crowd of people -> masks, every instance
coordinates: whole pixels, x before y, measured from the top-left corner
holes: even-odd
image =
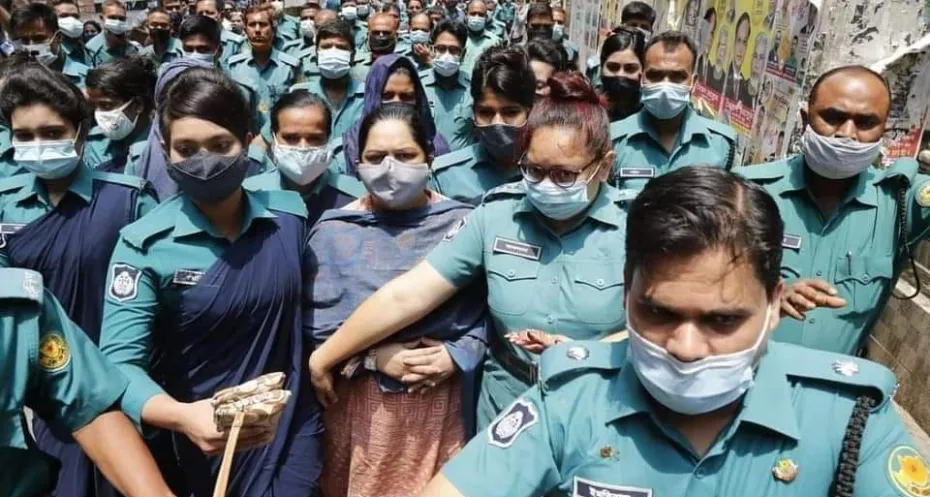
[[[638,0],[624,6],[622,24],[606,34],[596,61],[581,61],[566,32],[566,11],[547,2],[312,0],[289,14],[278,1],[241,7],[218,0],[162,0],[140,26],[130,26],[120,0],[103,0],[98,25],[71,0],[50,0],[0,8],[5,38],[0,70],[0,496],[213,496],[218,477],[235,497],[737,496],[916,497],[930,494],[930,471],[893,406],[895,376],[861,356],[867,339],[918,243],[930,236],[930,181],[909,158],[878,166],[892,96],[883,77],[862,66],[840,66],[819,76],[800,111],[804,125],[796,154],[768,164],[740,165],[733,129],[700,115],[690,104],[698,51],[685,33],[654,31],[656,11]],[[232,402],[240,414],[233,430],[218,409],[234,392],[260,397],[271,373],[285,394],[257,420],[243,421],[251,402]]]

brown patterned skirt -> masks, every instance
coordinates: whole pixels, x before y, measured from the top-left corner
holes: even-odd
[[[321,482],[323,497],[411,497],[417,495],[448,460],[464,446],[464,434],[460,376],[456,375],[423,393],[407,394],[382,393],[373,375],[368,375],[351,381],[337,375],[335,389],[340,401],[324,411],[325,434],[324,451],[324,467]]]

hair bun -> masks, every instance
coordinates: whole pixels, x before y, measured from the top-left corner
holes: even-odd
[[[596,105],[600,105],[600,100],[598,95],[594,89],[584,76],[578,72],[560,72],[552,75],[548,81],[550,92],[549,98],[562,102],[582,102]]]

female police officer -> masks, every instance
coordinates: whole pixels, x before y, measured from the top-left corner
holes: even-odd
[[[609,495],[650,496],[917,496],[926,488],[926,464],[914,448],[890,400],[895,383],[894,375],[879,365],[860,359],[767,341],[779,321],[779,305],[784,286],[780,276],[782,225],[775,202],[759,187],[726,172],[710,168],[685,168],[651,181],[630,207],[625,268],[628,341],[615,344],[585,343],[562,344],[547,351],[541,360],[539,385],[523,395],[443,469],[422,495],[431,497],[568,495],[590,497]]]
[[[532,329],[576,339],[599,339],[625,327],[623,308],[607,305],[622,298],[625,203],[621,193],[603,183],[613,158],[609,144],[607,115],[592,89],[579,74],[559,74],[551,79],[552,94],[535,106],[526,123],[527,155],[521,166],[525,180],[492,190],[481,205],[452,229],[424,261],[371,296],[313,356],[310,363],[313,381],[324,402],[333,398],[328,371],[342,361],[425,316],[476,277],[486,278],[489,292],[488,301],[494,329],[487,332],[491,355],[484,365],[478,409],[478,427],[484,426],[535,381],[536,369],[532,354],[504,338],[511,333]]]

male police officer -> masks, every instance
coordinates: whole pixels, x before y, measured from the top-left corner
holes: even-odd
[[[57,461],[27,446],[21,416],[23,408],[28,406],[65,433],[71,433],[77,442],[109,480],[127,496],[168,496],[173,495],[163,480],[151,455],[129,420],[121,412],[112,409],[126,390],[128,382],[114,365],[109,363],[81,330],[67,318],[67,314],[51,293],[44,289],[40,273],[23,269],[0,269],[0,379],[0,448],[0,495],[28,497],[47,494],[55,487]]]
[[[629,188],[639,188],[649,179],[686,166],[703,165],[731,169],[735,160],[735,134],[730,127],[700,116],[690,106],[690,91],[695,80],[694,69],[696,51],[693,43],[684,33],[669,31],[653,37],[647,45],[642,80],[642,111],[611,125],[611,136],[617,156],[612,173],[614,185]]]
[[[633,202],[628,216],[625,278],[628,340],[619,343],[567,342],[546,351],[541,358],[538,384],[518,399],[446,466],[420,497],[525,497],[549,495],[588,497],[615,496],[644,497],[896,496],[918,497],[927,487],[927,465],[914,447],[890,399],[896,383],[892,372],[866,360],[767,341],[779,321],[779,302],[785,286],[779,275],[783,229],[776,203],[757,185],[715,168],[685,168],[651,181]]]
[[[782,265],[782,274],[788,284],[782,306],[782,313],[792,318],[784,320],[775,339],[820,349],[849,354],[857,353],[877,320],[907,259],[910,247],[930,234],[930,176],[917,173],[918,163],[911,159],[900,160],[885,171],[872,167],[878,157],[890,107],[890,90],[881,76],[861,66],[845,66],[824,73],[813,86],[808,103],[800,108],[805,130],[800,140],[800,155],[766,165],[741,168],[741,173],[760,184],[775,197],[785,223],[785,255]]]

